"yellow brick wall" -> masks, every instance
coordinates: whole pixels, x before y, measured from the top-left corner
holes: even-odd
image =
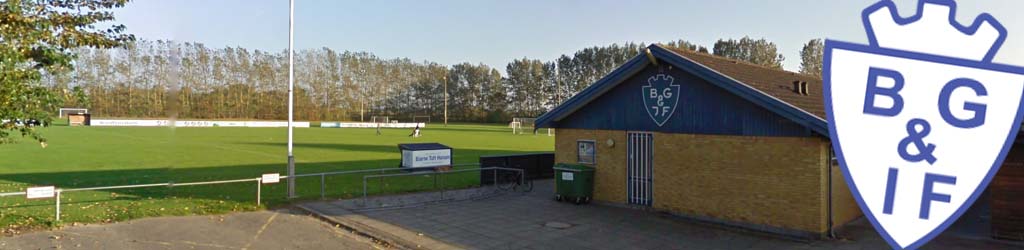
[[[654,133],[654,161],[653,208],[660,210],[737,222],[763,225],[809,232],[824,232],[827,228],[827,181],[829,154],[829,145],[826,139],[814,137],[763,137]],[[568,129],[560,129],[556,136],[556,162],[576,163],[576,140],[595,140],[598,148],[595,178],[595,200],[618,203],[626,203],[626,131]],[[838,226],[861,215],[842,180],[842,175],[837,167],[830,172],[833,176],[835,222]],[[608,146],[607,139],[615,140],[614,146]]]
[[[626,133],[622,131],[594,130],[566,129],[559,129],[556,134],[555,142],[556,146],[555,163],[577,163],[577,140],[594,140],[596,145],[596,164],[587,164],[596,168],[595,175],[594,200],[619,203],[626,201],[626,170],[625,166],[626,160],[625,139]],[[614,144],[610,146],[606,143],[608,139],[613,139]]]
[[[833,216],[834,228],[840,227],[864,215],[863,214],[851,192],[846,182],[840,167],[838,163],[832,167],[833,185]]]

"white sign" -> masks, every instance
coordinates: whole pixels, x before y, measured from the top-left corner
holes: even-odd
[[[263,184],[278,183],[280,179],[280,177],[279,173],[270,173],[268,174],[263,174],[261,178],[261,181]]]
[[[902,19],[896,13],[896,5],[891,1],[881,1],[864,10],[863,20],[869,35],[869,46],[829,40],[825,42],[823,91],[832,144],[852,194],[869,221],[893,249],[917,249],[946,230],[977,201],[998,171],[1019,133],[1024,114],[1021,101],[1024,90],[1024,67],[992,63],[993,59],[1007,33],[992,17],[985,14],[969,28],[954,21],[955,1],[921,1],[915,18]]]
[[[384,123],[362,122],[322,122],[320,125],[321,128],[375,128],[379,126],[382,128],[416,128],[414,127],[426,128],[425,123]]]
[[[51,198],[55,196],[55,186],[44,186],[42,187],[31,187],[26,189],[26,198],[30,199]]]
[[[571,172],[562,172],[562,180],[565,180],[570,181],[574,180],[574,174]]]
[[[403,167],[415,168],[424,167],[430,167],[447,166],[451,165],[451,151],[448,149],[440,149],[436,150],[418,150],[420,151],[403,150]]]
[[[108,120],[92,119],[89,126],[121,126],[144,127],[153,127],[170,126],[173,124],[174,127],[287,127],[287,121],[190,121],[186,120],[182,121],[158,120]],[[310,122],[293,122],[293,127],[310,127]]]

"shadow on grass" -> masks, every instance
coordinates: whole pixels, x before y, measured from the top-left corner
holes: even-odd
[[[511,134],[512,129],[507,127],[475,127],[477,128],[469,127],[450,127],[446,128],[440,127],[435,127],[433,128],[428,128],[423,130],[422,133],[427,133],[435,131],[444,132],[475,132],[498,133],[504,133]]]
[[[293,146],[297,148],[325,149],[332,150],[356,152],[392,153],[399,155],[399,150],[397,145],[377,145],[355,144],[327,143],[294,143]],[[236,144],[278,147],[284,147],[288,144],[280,142],[241,142]],[[468,150],[471,151],[489,151],[487,150]],[[397,159],[392,161],[398,162]]]
[[[286,163],[189,168],[164,168],[53,172],[0,175],[0,191],[7,192],[23,191],[26,186],[43,186],[52,185],[62,189],[160,183],[181,183],[256,178],[265,173],[278,173],[285,175],[287,171]],[[65,193],[68,200],[61,199],[66,204],[85,203],[98,201],[170,199],[194,199],[247,202],[256,200],[257,182],[247,182],[190,186],[165,186]],[[296,163],[297,174],[385,168],[390,170],[371,173],[324,176],[322,186],[320,176],[302,177],[295,180],[298,199],[347,198],[361,196],[363,191],[363,175],[403,173],[398,167],[399,159],[352,161]],[[371,179],[367,184],[367,192],[372,194],[413,192],[441,188],[455,188],[479,186],[479,171],[443,174],[425,173],[419,175]],[[376,152],[393,152],[397,155],[397,146],[385,146],[335,144],[297,144],[295,146],[340,150]],[[279,184],[266,184],[261,186],[263,203],[270,205],[286,203],[286,185],[283,179]],[[461,149],[455,151],[456,163],[476,163],[480,155],[527,153],[522,151]],[[47,202],[23,202],[24,197],[5,197],[0,203],[0,208],[27,206],[40,203],[45,207]],[[472,169],[478,167],[473,166],[456,169]],[[265,145],[279,145],[273,142]]]

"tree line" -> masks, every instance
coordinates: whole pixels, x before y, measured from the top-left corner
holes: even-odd
[[[462,63],[448,66],[428,61],[419,62],[404,58],[385,59],[368,52],[337,51],[329,48],[296,50],[295,84],[295,113],[298,120],[369,120],[371,116],[389,116],[393,119],[408,120],[415,116],[429,116],[437,122],[444,112],[445,96],[447,92],[449,120],[475,122],[507,122],[513,117],[536,117],[587,87],[639,53],[646,45],[642,43],[627,43],[585,48],[549,61],[526,58],[511,60],[502,71],[482,64]],[[280,120],[287,118],[287,50],[273,52],[232,47],[210,48],[200,43],[140,40],[115,48],[75,48],[74,70],[66,74],[48,74],[43,77],[43,84],[62,96],[65,107],[85,107],[98,117],[226,119],[257,119]],[[666,42],[665,46],[713,54],[779,69],[784,59],[775,44],[766,40],[746,38],[720,40],[710,49],[682,40]],[[805,45],[801,72],[820,75],[820,55],[817,62],[806,61],[815,57],[814,48],[821,40],[812,40]]]

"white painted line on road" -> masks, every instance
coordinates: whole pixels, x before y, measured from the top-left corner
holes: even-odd
[[[261,227],[256,233],[251,240],[247,243],[245,247],[242,248],[242,250],[247,250],[258,238],[266,229],[273,220],[277,217],[278,213],[273,213],[268,219]]]

